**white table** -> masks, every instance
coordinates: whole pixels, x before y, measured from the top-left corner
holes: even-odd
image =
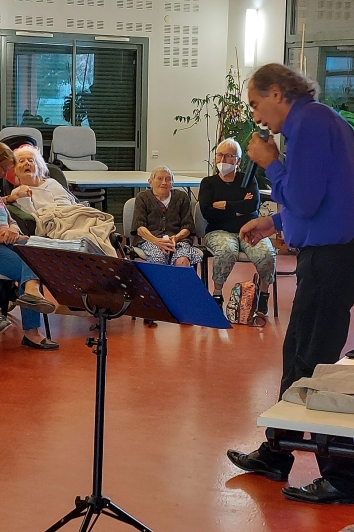
[[[149,187],[148,179],[149,179],[151,173],[142,171],[65,171],[64,174],[68,183],[72,185],[76,185],[80,187],[91,188],[104,187],[102,188],[117,187],[128,187],[145,188]],[[200,186],[201,179],[199,178],[182,175],[176,175],[174,178],[174,186],[179,187],[184,187],[188,188]]]
[[[260,189],[259,191],[261,196],[266,196],[270,197],[272,192],[272,190],[270,189]]]

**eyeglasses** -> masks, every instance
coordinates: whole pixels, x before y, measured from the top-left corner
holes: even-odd
[[[216,158],[220,159],[225,158],[225,159],[229,159],[237,157],[237,155],[235,154],[228,154],[230,153],[225,154],[217,152],[216,154]]]

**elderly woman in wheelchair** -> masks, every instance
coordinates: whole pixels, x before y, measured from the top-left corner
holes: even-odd
[[[168,167],[164,166],[154,170],[149,179],[150,189],[139,193],[136,198],[131,231],[133,238],[133,245],[143,250],[149,262],[164,264],[170,264],[178,266],[190,266],[202,261],[201,256],[197,249],[192,246],[192,236],[195,230],[189,198],[185,192],[173,188],[173,173]]]
[[[14,244],[21,241],[23,237],[20,233],[18,226],[11,217],[2,199],[0,197],[0,276],[5,279],[14,281],[18,283],[20,294],[16,302],[21,308],[22,322],[24,333],[22,341],[22,346],[48,350],[58,349],[58,344],[45,337],[39,332],[40,320],[40,313],[48,314],[55,310],[55,305],[44,298],[40,291],[40,282],[38,278],[30,269],[13,249]],[[13,154],[8,147],[0,142],[0,161],[1,175],[8,171],[14,164]]]
[[[110,236],[115,229],[113,216],[93,208],[79,204],[74,196],[56,180],[48,177],[48,168],[42,156],[36,147],[29,145],[25,145],[14,150],[15,160],[15,173],[19,186],[13,190],[6,198],[7,203],[13,203],[23,211],[33,216],[36,221],[36,235],[65,240],[75,239],[87,236],[107,254],[116,257],[116,252],[110,241]]]

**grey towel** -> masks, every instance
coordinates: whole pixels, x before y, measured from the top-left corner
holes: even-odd
[[[326,411],[346,413],[354,413],[354,366],[318,364],[315,369],[312,377],[308,378],[302,378],[297,381],[287,390],[283,394],[282,399],[296,404],[305,405],[308,409]]]

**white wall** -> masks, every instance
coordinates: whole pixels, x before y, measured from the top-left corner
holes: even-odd
[[[227,44],[228,0],[201,0],[199,15],[171,12],[171,25],[196,24],[199,28],[198,64],[197,68],[171,67],[163,67],[163,45],[163,24],[156,25],[154,35],[151,41],[149,72],[148,154],[148,170],[158,163],[166,164],[175,170],[201,170],[206,171],[207,165],[203,161],[208,155],[204,123],[198,125],[189,130],[179,131],[173,138],[172,133],[176,127],[183,127],[172,119],[177,115],[191,115],[193,107],[190,102],[193,97],[203,98],[207,94],[215,94],[224,90],[225,82],[225,61]],[[166,14],[162,1],[158,17],[161,22]],[[159,150],[159,159],[151,159],[151,150]]]
[[[251,8],[258,9],[260,21],[260,26],[262,30],[258,35],[255,67],[271,62],[278,62],[283,63],[284,56],[286,0],[230,0],[229,5],[228,49],[227,50],[227,62],[228,66],[235,65],[235,47],[237,48],[239,60],[239,65],[242,79],[247,79],[254,69],[244,66],[244,42],[246,9]]]
[[[161,164],[166,164],[175,170],[206,171],[207,146],[204,123],[172,136],[177,124],[173,119],[176,114],[187,115],[192,111],[191,98],[223,92],[225,85],[225,76],[230,64],[234,64],[234,47],[238,48],[242,75],[248,75],[243,66],[244,19],[246,7],[255,7],[256,0],[185,0],[166,2],[162,0],[40,0],[29,2],[25,0],[1,0],[1,11],[0,28],[33,31],[46,31],[111,35],[132,35],[149,37],[150,43],[149,61],[148,142],[147,169],[151,169]],[[265,18],[266,32],[259,45],[258,64],[270,61],[283,61],[285,0],[258,0],[258,6]],[[199,32],[193,36],[198,40],[196,45],[183,46],[183,36],[190,36],[191,43],[193,27]],[[166,29],[169,25],[171,30],[171,45],[165,45],[168,36]],[[179,35],[173,31],[180,25],[180,44],[173,44]],[[168,58],[171,64],[178,60],[179,66],[163,66]],[[159,152],[159,159],[151,159],[152,149]],[[165,50],[170,46],[171,56],[165,56]],[[189,34],[183,34],[183,27],[189,28]]]

